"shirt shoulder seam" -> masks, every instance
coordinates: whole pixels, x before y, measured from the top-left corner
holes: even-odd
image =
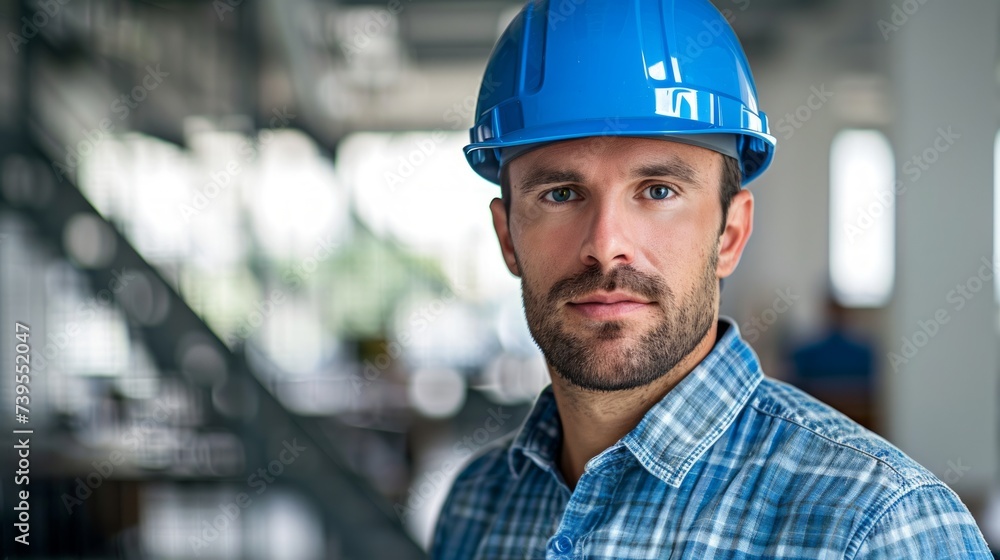
[[[897,467],[884,459],[872,454],[849,443],[835,439],[829,435],[821,432],[814,428],[806,424],[786,415],[780,415],[764,408],[758,405],[757,399],[751,398],[748,405],[758,412],[771,417],[791,424],[812,433],[817,436],[838,446],[849,449],[868,457],[890,469],[902,484],[901,488],[905,489],[908,487],[915,488],[919,486],[910,486],[908,483],[911,479],[903,474]],[[933,483],[933,480],[926,480],[926,477],[922,477],[921,482]],[[763,383],[758,386],[758,391],[763,384]]]
[[[891,496],[886,498],[882,502],[878,501],[871,507],[873,515],[867,516],[855,533],[853,538],[849,540],[845,560],[854,560],[864,543],[870,536],[875,527],[897,506],[909,495],[924,488],[933,488],[943,490],[947,493],[953,493],[950,488],[938,481],[928,480],[911,487],[902,487]]]

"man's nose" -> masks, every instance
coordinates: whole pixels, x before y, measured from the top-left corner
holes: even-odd
[[[584,229],[580,257],[584,265],[589,266],[598,265],[605,272],[622,265],[633,264],[635,247],[633,241],[632,222],[623,202],[610,199],[592,200],[587,216],[582,217],[581,224]]]

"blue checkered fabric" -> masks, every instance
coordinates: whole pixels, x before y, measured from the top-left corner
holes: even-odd
[[[796,388],[763,376],[757,357],[730,321],[719,322],[724,332],[709,355],[643,417],[638,427],[589,462],[575,489],[568,489],[558,469],[561,427],[551,388],[544,390],[522,428],[472,460],[457,477],[438,520],[431,551],[433,560],[570,559],[607,560],[668,558],[677,559],[993,559],[972,516],[955,493],[931,473],[888,442]]]

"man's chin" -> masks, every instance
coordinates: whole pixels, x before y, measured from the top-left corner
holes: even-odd
[[[585,350],[560,363],[546,360],[558,375],[576,388],[599,392],[611,392],[633,389],[651,384],[666,372],[656,364],[635,359],[643,354],[641,345],[627,341],[625,336],[617,339],[603,339],[585,343]]]
[[[567,374],[559,372],[560,377],[576,389],[596,393],[608,393],[632,390],[650,385],[659,379],[662,375],[654,377],[622,377],[621,372],[625,371],[624,367],[600,372],[590,372],[584,376],[577,372]]]

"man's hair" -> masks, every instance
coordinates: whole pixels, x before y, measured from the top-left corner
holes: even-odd
[[[723,161],[720,185],[720,199],[722,211],[722,219],[720,229],[720,235],[724,231],[728,214],[728,210],[734,197],[741,189],[742,175],[739,161],[730,156],[722,155]],[[504,165],[500,172],[501,197],[507,212],[508,222],[510,215],[511,195],[510,190],[509,165]]]

